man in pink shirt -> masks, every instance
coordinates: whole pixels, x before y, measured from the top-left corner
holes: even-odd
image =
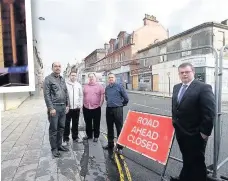
[[[83,138],[84,140],[91,139],[94,137],[94,142],[97,142],[100,134],[100,130],[101,110],[101,106],[103,105],[104,99],[104,95],[105,91],[102,85],[96,82],[96,77],[95,73],[91,73],[88,75],[89,79],[89,83],[84,86],[83,93],[83,98],[84,96],[83,103],[83,112],[84,118],[86,125],[86,134],[87,136]],[[94,129],[94,133],[93,135],[93,131]]]

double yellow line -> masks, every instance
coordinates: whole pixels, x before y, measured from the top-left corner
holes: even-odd
[[[118,173],[119,171],[120,181],[125,181],[125,178],[121,163],[120,162],[120,161],[117,154],[115,152],[113,153],[114,155],[115,161],[117,165]],[[124,155],[120,155],[120,157],[123,163],[124,168],[126,173],[127,179],[128,181],[132,181],[131,175],[126,162],[123,156]],[[103,132],[103,135],[107,141],[107,137]]]

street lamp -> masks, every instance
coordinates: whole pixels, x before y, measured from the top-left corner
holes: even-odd
[[[44,19],[46,18],[42,17],[37,18],[42,21],[42,20],[46,20]]]
[[[168,79],[169,91],[169,97],[171,93],[170,78],[170,72],[167,73]]]

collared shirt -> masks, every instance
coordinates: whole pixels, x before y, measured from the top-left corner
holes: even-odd
[[[127,105],[127,104],[129,100],[128,96],[125,90],[120,84],[115,83],[111,85],[109,85],[107,86],[105,92],[105,98],[107,102],[107,107],[119,107]]]
[[[187,85],[186,90],[187,90],[190,85],[194,80],[193,78],[193,80],[186,84],[182,83],[182,85],[178,93],[178,99],[179,97],[181,92],[184,87],[182,86]]]
[[[89,83],[84,86],[83,93],[83,104],[85,108],[90,109],[95,109],[101,106],[101,99],[104,94],[104,90],[103,86],[98,83],[92,83],[94,84]]]

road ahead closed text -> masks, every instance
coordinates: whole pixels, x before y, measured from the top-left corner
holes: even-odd
[[[171,118],[162,116],[132,111],[129,112],[120,136],[118,140],[118,143],[127,147],[137,152],[141,153],[150,158],[161,163],[161,164],[165,164],[167,160],[169,149],[171,145],[174,131]]]

